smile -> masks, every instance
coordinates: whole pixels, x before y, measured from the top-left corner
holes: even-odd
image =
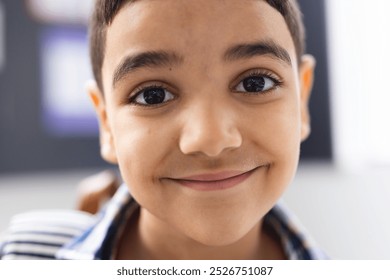
[[[215,174],[204,174],[186,177],[185,178],[171,179],[183,186],[199,191],[209,191],[222,190],[232,188],[244,181],[248,178],[258,169],[266,166],[260,166],[246,172],[228,171]]]

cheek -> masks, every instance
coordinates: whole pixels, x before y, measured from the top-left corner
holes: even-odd
[[[257,120],[249,123],[247,129],[250,135],[247,139],[253,139],[262,150],[266,151],[267,155],[273,158],[281,159],[285,158],[287,159],[291,157],[295,158],[299,152],[300,140],[300,116],[296,99],[292,98],[286,98],[286,99],[273,103],[263,108],[252,111],[250,119]],[[249,119],[248,115],[243,117]]]
[[[299,153],[301,129],[300,128],[300,116],[297,110],[287,106],[284,106],[278,113],[279,117],[275,118],[275,124],[273,130],[274,138],[273,136],[272,146],[271,150],[279,157],[288,160],[292,160],[296,158]]]
[[[132,193],[135,197],[139,193],[147,193],[147,189],[154,184],[158,174],[159,167],[166,155],[166,152],[172,150],[174,132],[168,128],[161,129],[161,124],[158,122],[149,122],[141,121],[136,118],[127,118],[128,122],[117,122],[113,129],[114,133],[114,138],[119,167],[124,181],[129,186]],[[117,119],[123,119],[121,116]]]
[[[257,119],[261,121],[255,123],[250,129],[251,137],[259,150],[265,153],[264,155],[271,165],[267,179],[268,183],[264,185],[269,186],[268,190],[273,197],[278,197],[291,182],[293,178],[297,168],[300,150],[300,122],[299,105],[296,99],[290,98],[271,104],[262,111],[257,112]]]
[[[295,175],[298,164],[300,149],[300,138],[301,136],[299,106],[297,102],[287,102],[280,108],[279,115],[278,122],[275,126],[275,134],[271,149],[275,156],[278,160],[275,165],[275,169],[271,169],[271,173],[273,172],[276,174],[273,174],[276,179],[275,184],[285,187],[279,191],[281,191],[280,195],[291,182]]]

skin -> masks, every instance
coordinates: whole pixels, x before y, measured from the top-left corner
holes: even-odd
[[[143,0],[123,6],[107,30],[106,52],[102,70],[104,94],[100,92],[95,84],[89,85],[89,92],[99,118],[102,155],[107,161],[118,164],[123,178],[133,196],[141,206],[139,215],[129,222],[120,242],[115,258],[162,259],[259,259],[284,258],[280,243],[262,224],[262,218],[274,206],[294,177],[298,162],[300,144],[310,133],[308,102],[313,78],[314,60],[310,55],[303,56],[299,67],[293,42],[283,16],[265,2],[256,0],[240,1],[201,0],[192,1],[170,0],[163,1]],[[183,186],[178,179],[194,175],[236,171],[243,173],[254,169],[248,178],[232,188],[209,191],[201,191]],[[114,74],[125,57],[147,51],[160,51],[173,52],[181,58],[179,62],[155,67],[142,67],[125,75],[114,84]],[[291,64],[271,54],[259,55],[227,61],[223,58],[226,50],[238,44],[247,44],[260,41],[271,41],[287,51]],[[129,102],[129,97],[137,96],[140,86],[164,86],[174,98],[157,106],[141,106]],[[254,72],[266,77],[270,88],[264,92],[245,94],[242,81]],[[266,76],[270,75],[280,81],[278,85]]]

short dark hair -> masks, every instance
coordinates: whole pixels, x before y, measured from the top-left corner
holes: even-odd
[[[89,28],[90,44],[90,56],[92,67],[94,77],[101,91],[103,92],[102,75],[102,68],[105,52],[106,36],[107,28],[112,22],[114,18],[124,4],[125,4],[136,0],[96,0],[94,10],[91,19]],[[294,43],[298,62],[305,51],[305,31],[302,19],[302,15],[297,0],[265,0],[268,4],[277,10],[284,18],[292,37]]]

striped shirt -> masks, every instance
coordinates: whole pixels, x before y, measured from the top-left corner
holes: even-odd
[[[31,212],[15,216],[11,221],[10,227],[3,241],[0,245],[0,258],[5,260],[16,259],[82,259],[86,260],[99,259],[113,259],[115,255],[115,248],[128,219],[136,212],[139,206],[129,193],[126,186],[122,185],[103,210],[94,216],[83,212],[71,210]],[[279,237],[285,254],[288,259],[328,259],[323,251],[319,249],[294,216],[286,207],[279,203],[270,210],[264,218],[264,224],[272,229]]]

